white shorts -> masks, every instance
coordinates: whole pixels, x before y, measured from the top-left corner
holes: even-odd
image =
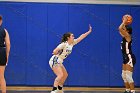
[[[62,64],[63,62],[64,61],[60,58],[54,55],[50,58],[49,63],[50,67],[53,68],[51,67],[55,66],[59,64]]]

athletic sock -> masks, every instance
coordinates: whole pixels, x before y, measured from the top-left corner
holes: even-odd
[[[58,89],[61,90],[62,90],[62,86],[59,86],[58,84]]]
[[[58,90],[57,89],[57,87],[53,87],[52,91]]]

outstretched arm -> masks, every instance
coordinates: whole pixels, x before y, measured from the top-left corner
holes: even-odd
[[[85,38],[92,32],[92,28],[90,24],[89,25],[89,31],[88,31],[85,33],[81,35],[75,40],[77,40],[77,44],[78,43]]]

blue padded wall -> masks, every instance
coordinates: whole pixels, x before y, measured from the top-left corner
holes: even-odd
[[[10,54],[9,63],[6,69],[6,74],[5,74],[8,85],[44,85],[48,86],[53,85],[53,81],[55,76],[49,66],[49,60],[52,55],[53,49],[60,43],[62,35],[66,32],[72,32],[76,38],[87,31],[90,23],[93,28],[93,32],[85,39],[74,47],[72,54],[68,58],[64,60],[64,64],[66,68],[69,75],[65,83],[66,86],[100,86],[104,87],[123,86],[123,82],[121,76],[122,59],[120,47],[121,37],[118,32],[118,28],[122,21],[122,16],[125,14],[131,14],[133,17],[133,25],[132,23],[133,31],[133,50],[135,54],[137,59],[137,63],[135,67],[134,78],[136,86],[140,86],[139,80],[140,76],[139,71],[140,59],[139,55],[140,51],[140,40],[139,36],[140,32],[139,22],[140,18],[140,6],[121,5],[85,4],[46,3],[34,3],[4,2],[0,2],[0,14],[3,15],[3,25],[8,31],[10,35],[11,41],[11,50]]]

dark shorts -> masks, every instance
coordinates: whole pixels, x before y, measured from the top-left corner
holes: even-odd
[[[133,67],[136,63],[136,58],[134,54],[126,54],[128,55],[124,55],[123,58],[123,64],[129,64]]]
[[[4,48],[0,47],[0,66],[5,66],[6,64],[7,59],[6,56],[6,48]]]

